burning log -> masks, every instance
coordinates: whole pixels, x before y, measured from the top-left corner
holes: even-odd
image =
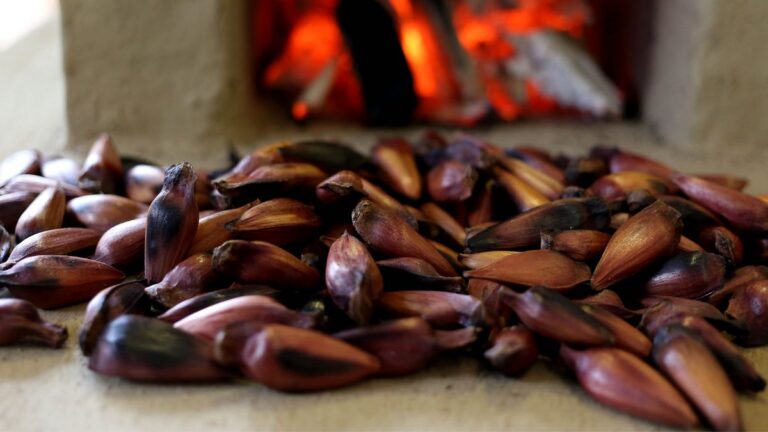
[[[370,123],[378,125],[399,125],[409,122],[416,106],[417,100],[414,88],[413,76],[399,42],[396,25],[387,9],[377,0],[341,0],[336,11],[337,19],[346,43],[352,56],[365,100],[367,118]]]

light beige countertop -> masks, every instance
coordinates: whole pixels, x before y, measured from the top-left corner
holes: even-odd
[[[90,431],[152,430],[173,431],[248,430],[311,430],[334,431],[386,430],[453,431],[572,430],[605,431],[628,430],[660,430],[664,428],[619,413],[596,403],[581,390],[575,381],[565,379],[543,360],[520,379],[510,379],[491,371],[475,360],[453,356],[445,357],[423,372],[404,378],[371,380],[338,390],[307,394],[283,394],[247,381],[209,385],[158,385],[140,384],[100,376],[87,369],[86,360],[77,349],[76,334],[81,321],[83,306],[45,313],[46,318],[66,324],[71,336],[63,350],[28,347],[8,347],[0,349],[0,428],[4,431],[55,430]],[[768,430],[768,399],[762,394],[755,397],[742,396],[740,401],[747,431]],[[764,375],[768,375],[768,348],[747,350],[747,355]]]
[[[83,306],[44,313],[46,318],[67,324],[71,337],[63,350],[28,347],[8,347],[0,349],[0,427],[4,431],[59,430],[85,431],[158,430],[166,431],[259,430],[312,430],[335,431],[386,430],[454,431],[569,430],[609,431],[624,430],[664,430],[659,426],[635,419],[599,405],[584,393],[574,381],[565,379],[543,360],[520,379],[510,379],[491,371],[475,360],[453,356],[445,357],[423,372],[404,378],[371,380],[339,390],[308,394],[283,394],[247,381],[209,385],[147,385],[99,376],[86,368],[86,360],[77,349],[76,334],[81,321]],[[755,397],[742,396],[740,401],[747,431],[768,430],[768,399],[762,394]],[[768,375],[768,348],[747,350],[747,355],[764,375]]]

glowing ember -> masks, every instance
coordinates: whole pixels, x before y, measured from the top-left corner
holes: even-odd
[[[281,56],[269,66],[264,75],[264,82],[267,87],[289,88],[294,87],[301,88],[317,76],[326,64],[345,50],[341,33],[337,25],[331,10],[311,10],[303,15],[295,25]]]
[[[309,113],[309,108],[307,104],[303,102],[295,102],[292,107],[292,115],[295,120],[300,121],[306,119]]]
[[[426,15],[414,5],[413,0],[390,0],[400,28],[400,38],[402,47],[414,78],[414,86],[417,94],[421,100],[420,110],[427,113],[446,103],[451,103],[458,97],[453,80],[452,73],[444,55],[433,26]]]
[[[530,70],[530,59],[520,58],[526,55],[518,45],[520,40],[543,30],[556,31],[576,40],[581,39],[592,16],[583,0],[517,0],[512,8],[502,1],[473,2],[457,1],[443,3],[451,6],[450,12],[455,35],[464,53],[450,48],[450,39],[437,21],[436,13],[419,0],[389,0],[392,15],[398,25],[400,44],[411,71],[419,105],[416,115],[417,119],[466,125],[474,123],[487,115],[489,107],[501,120],[509,121],[522,117],[542,116],[577,112],[580,107],[562,103],[580,99],[573,97],[562,99]],[[334,13],[338,0],[324,0],[315,4],[311,0],[295,21],[281,53],[266,69],[262,77],[265,87],[295,97],[290,113],[297,121],[319,114],[362,117],[365,111],[359,82]],[[594,77],[577,77],[574,81],[576,87]],[[586,110],[593,115],[605,115],[604,113]],[[548,77],[552,83],[552,71],[547,71]]]

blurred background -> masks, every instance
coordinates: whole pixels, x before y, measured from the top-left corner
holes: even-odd
[[[248,147],[274,139],[295,136],[352,136],[364,146],[371,132],[410,134],[428,127],[449,131],[467,128],[497,141],[577,149],[597,143],[655,149],[672,157],[706,163],[717,169],[743,163],[750,166],[762,148],[768,125],[759,120],[768,113],[768,57],[759,54],[768,36],[768,2],[761,0],[383,0],[191,0],[183,2],[102,0],[0,0],[0,78],[5,84],[0,90],[0,150],[22,146],[80,154],[101,131],[111,132],[119,145],[167,162],[181,145],[191,161],[223,161],[228,146]]]
[[[4,50],[50,19],[57,13],[59,3],[55,0],[30,0],[21,2],[10,0],[0,0],[0,50]]]

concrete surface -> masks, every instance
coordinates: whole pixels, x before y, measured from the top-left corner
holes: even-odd
[[[419,374],[400,379],[375,379],[335,391],[301,395],[281,394],[249,382],[209,385],[158,385],[136,384],[99,376],[89,371],[73,337],[63,351],[29,347],[5,347],[0,350],[0,411],[3,431],[69,430],[74,431],[125,431],[129,430],[196,431],[246,430],[251,431],[530,431],[656,431],[664,428],[616,412],[600,405],[584,394],[575,382],[565,380],[558,371],[541,361],[521,379],[511,379],[495,374],[471,359],[446,358]],[[741,397],[740,403],[747,431],[768,430],[768,405],[764,394],[756,397]],[[46,318],[66,323],[71,335],[75,335],[81,321],[82,306],[45,313]],[[768,349],[754,349],[747,352],[762,374],[768,374]]]
[[[0,347],[0,431],[72,430],[79,431],[161,430],[166,431],[255,430],[312,430],[335,431],[380,430],[490,431],[507,430],[663,430],[658,426],[617,413],[592,401],[571,381],[563,379],[558,372],[542,361],[520,380],[505,378],[489,371],[471,359],[447,358],[420,374],[400,379],[377,379],[336,391],[304,395],[284,395],[247,382],[211,385],[156,385],[136,384],[95,375],[88,370],[75,342],[84,306],[43,313],[45,318],[66,324],[72,336],[65,349],[57,351],[31,347]],[[0,54],[0,82],[11,85],[0,86],[0,156],[20,148],[31,146],[50,152],[61,150],[66,138],[58,50],[49,44],[56,39],[56,25],[48,25],[14,50]],[[753,180],[752,191],[768,192],[768,171],[763,168],[766,159],[729,151],[727,147],[715,155],[659,145],[646,126],[630,124],[529,123],[477,131],[498,144],[532,144],[555,151],[581,153],[596,142],[616,144],[654,156],[689,171],[719,171],[739,173]],[[396,132],[406,134],[418,133],[418,129],[372,131],[349,125],[313,124],[305,128],[293,128],[288,122],[253,141],[253,145],[279,138],[306,136],[337,137],[366,148],[376,135]],[[213,167],[225,160],[221,149],[193,153],[184,148],[158,145],[141,153],[167,163],[188,157],[199,166]],[[747,431],[768,430],[768,406],[765,394],[740,398]],[[768,348],[748,350],[747,354],[763,374],[768,376]],[[124,154],[136,151],[130,138],[117,142]]]

